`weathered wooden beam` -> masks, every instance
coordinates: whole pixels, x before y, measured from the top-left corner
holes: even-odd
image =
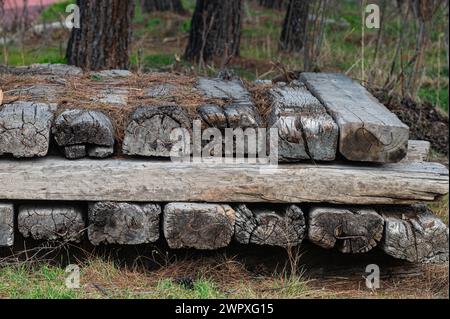
[[[10,154],[17,158],[41,157],[46,155],[48,151],[50,142],[50,129],[53,118],[52,105],[43,103],[21,102],[9,104],[0,107],[0,155],[6,154]]]
[[[373,210],[369,209],[350,207],[345,208],[335,207],[314,207],[309,211],[308,228],[308,239],[313,243],[327,249],[335,247],[342,253],[363,253],[367,252],[376,246],[382,237],[384,222],[383,218]]]
[[[85,228],[85,223],[82,210],[78,207],[67,205],[51,205],[53,206],[28,204],[19,206],[18,223],[18,228],[21,234],[26,238],[30,237],[36,240],[55,240],[79,242],[82,239]]]
[[[409,128],[399,120],[397,116],[391,112],[374,97],[362,86],[343,74],[317,73],[302,73],[300,77],[310,90],[323,104],[339,126],[339,151],[348,160],[386,163],[387,162],[397,162],[404,158],[407,151],[409,132]]]
[[[228,205],[196,203],[169,203],[164,207],[163,224],[163,229],[164,235],[170,248],[176,249],[181,248],[214,249],[225,247],[229,244],[234,233],[235,215],[235,211]]]
[[[83,74],[83,70],[77,67],[64,64],[34,64],[27,66],[12,67],[4,66],[0,66],[0,73],[8,73],[20,75],[45,75],[68,76],[78,76]]]
[[[52,132],[58,145],[63,148],[65,156],[70,159],[75,159],[84,157],[88,155],[96,157],[97,153],[91,151],[98,146],[105,147],[105,150],[110,150],[105,155],[104,151],[101,157],[106,157],[112,155],[113,151],[113,147],[115,140],[113,126],[109,118],[103,112],[94,110],[70,109],[63,112],[56,118],[52,128]]]
[[[14,240],[14,209],[13,204],[5,203],[0,203],[0,247],[8,247],[13,246]]]
[[[132,245],[156,242],[159,238],[159,224],[161,211],[161,207],[156,204],[140,204],[109,202],[97,202],[89,205],[88,218],[89,223],[88,234],[89,239],[92,244],[97,245],[101,243],[110,244],[122,244]]]
[[[321,103],[307,90],[305,86],[297,81],[287,85],[279,85],[268,92],[271,98],[272,110],[268,119],[268,127],[273,127],[278,129],[279,142],[278,143],[278,153],[280,161],[297,161],[303,159],[319,160],[330,161],[335,159],[337,146],[338,134],[338,127]]]
[[[293,205],[269,208],[255,207],[249,207],[244,204],[240,204],[236,209],[235,238],[237,242],[244,244],[252,244],[278,246],[287,248],[300,245],[306,234],[306,226],[304,214],[298,205]]]
[[[343,204],[390,204],[411,203],[434,200],[439,196],[447,194],[449,190],[448,169],[441,164],[425,162],[421,163],[404,163],[364,166],[341,164],[294,164],[279,165],[277,169],[259,165],[213,165],[190,163],[177,163],[166,161],[153,161],[138,159],[108,159],[100,161],[85,159],[74,161],[51,157],[24,161],[0,159],[0,200],[53,200],[166,202],[175,201],[300,203],[301,202],[323,202]]]
[[[385,227],[383,239],[380,246],[384,252],[396,258],[407,260],[411,262],[441,262],[448,261],[449,255],[449,228],[423,204],[403,207],[391,207],[380,209],[379,212],[385,219]]]
[[[423,162],[428,161],[430,155],[431,143],[427,141],[417,140],[409,140],[408,143],[408,150],[407,155],[403,160],[402,158],[402,162]]]
[[[192,124],[188,115],[184,109],[175,105],[167,105],[165,106],[146,106],[140,107],[134,112],[130,121],[126,129],[122,149],[124,154],[133,155],[163,157],[170,157],[174,142],[171,138],[171,134],[174,129],[181,128],[191,131]]]
[[[247,103],[251,100],[251,96],[247,89],[243,85],[242,81],[238,79],[227,80],[218,78],[210,78],[200,77],[197,84],[197,89],[207,98],[214,99],[218,99],[230,102],[241,103]]]

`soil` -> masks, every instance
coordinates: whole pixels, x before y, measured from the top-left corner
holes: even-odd
[[[430,142],[434,150],[448,157],[449,153],[449,119],[447,114],[436,108],[431,103],[422,103],[416,102],[409,98],[403,98],[397,95],[389,94],[385,91],[374,89],[370,91],[376,97],[387,107],[394,113],[406,124],[410,127],[410,139],[425,140]]]

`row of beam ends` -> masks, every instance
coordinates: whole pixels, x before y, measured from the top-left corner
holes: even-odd
[[[15,157],[42,157],[48,153],[52,137],[67,158],[74,159],[85,157],[103,158],[117,154],[157,157],[170,157],[174,142],[170,135],[172,131],[180,128],[192,133],[194,119],[202,122],[202,128],[239,129],[275,128],[278,132],[278,160],[284,162],[292,162],[304,160],[332,161],[339,157],[351,161],[387,163],[398,162],[406,156],[409,134],[409,128],[359,84],[342,74],[320,73],[301,73],[299,78],[289,83],[279,83],[263,86],[265,99],[257,105],[252,95],[239,78],[198,78],[193,87],[188,89],[189,94],[202,97],[198,105],[187,107],[173,102],[171,96],[185,89],[172,83],[164,82],[163,76],[160,83],[150,82],[143,96],[134,96],[134,92],[143,90],[125,81],[118,86],[109,82],[95,82],[96,87],[103,85],[98,97],[92,97],[88,103],[96,102],[98,107],[84,107],[82,100],[64,105],[48,103],[59,100],[55,96],[71,93],[67,85],[42,84],[14,89],[11,97],[17,97],[16,101],[0,107],[0,154],[10,154]],[[55,74],[66,77],[83,75],[68,67],[46,65],[8,70],[23,76],[41,74]],[[133,111],[123,127],[108,116],[110,108],[130,108],[129,102]],[[96,77],[125,78],[135,75],[127,71],[110,70],[96,73]],[[122,144],[120,149],[114,149],[118,130]],[[150,98],[154,104],[131,102],[140,99]],[[31,100],[25,101],[19,99],[28,96]]]
[[[380,249],[390,256],[412,262],[443,262],[448,260],[449,244],[449,228],[424,205],[388,207],[349,207],[282,205],[239,204],[234,205],[203,203],[169,203],[164,205],[149,203],[96,202],[88,204],[87,214],[82,205],[60,204],[0,204],[0,246],[13,246],[16,227],[22,237],[40,241],[79,242],[88,239],[92,245],[109,244],[134,245],[154,243],[160,240],[165,240],[171,249],[190,248],[205,250],[211,250],[226,247],[233,241],[243,244],[270,245],[287,248],[299,246],[305,239],[325,249],[334,249],[344,253],[365,253],[374,249]],[[15,209],[19,212],[15,219]]]

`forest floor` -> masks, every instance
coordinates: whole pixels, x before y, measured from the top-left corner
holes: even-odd
[[[449,273],[447,265],[422,265],[399,275],[382,278],[380,289],[367,289],[362,275],[331,275],[310,273],[319,264],[333,264],[334,259],[313,263],[307,257],[312,246],[295,253],[279,250],[238,247],[216,252],[169,252],[160,246],[128,249],[114,247],[107,251],[97,251],[91,247],[58,247],[56,254],[32,258],[34,249],[27,247],[18,259],[3,259],[10,251],[0,249],[0,298],[448,298]],[[375,61],[370,60],[375,48],[373,41],[375,32],[367,32],[365,56],[361,56],[360,8],[357,1],[342,1],[331,17],[334,21],[327,26],[320,58],[320,71],[340,71],[359,80],[361,73],[361,60],[366,59],[373,75],[371,89],[378,92],[377,96],[409,124],[414,126],[413,133],[415,138],[426,138],[433,142],[433,160],[448,164],[448,71],[442,37],[444,17],[437,17],[430,44],[425,57],[427,68],[418,96],[414,100],[386,97],[377,90],[384,80],[399,29],[396,19],[388,19],[390,26],[384,37],[382,55]],[[185,14],[164,13],[142,14],[138,9],[135,17],[132,56],[133,71],[169,71],[187,74],[214,74],[221,62],[201,68],[182,60],[190,25],[190,20],[195,1],[184,0],[183,4],[189,11]],[[282,74],[284,68],[292,70],[301,70],[301,57],[278,52],[278,40],[285,11],[270,10],[251,4],[246,6],[240,58],[233,59],[228,67],[247,80],[273,78]],[[0,64],[13,65],[25,65],[33,63],[63,63],[69,31],[64,29],[54,29],[49,32],[29,32],[25,34],[8,34],[14,42],[3,41],[0,47]],[[78,263],[81,268],[81,287],[77,289],[66,288],[66,263]],[[65,6],[72,1],[63,1],[42,11],[39,22],[49,23],[63,17]],[[448,225],[449,200],[448,196],[430,206]],[[359,272],[369,263],[377,263],[383,271],[385,260],[372,261],[370,254],[367,260],[358,260]],[[45,255],[51,247],[40,247],[40,255]],[[123,263],[123,255],[127,255],[128,262]],[[406,263],[400,269],[411,267]],[[326,256],[331,252],[320,251]],[[77,253],[69,254],[74,249]]]
[[[240,298],[302,298],[388,298],[448,298],[449,271],[448,264],[432,265],[416,265],[394,260],[377,251],[357,256],[344,255],[331,251],[325,251],[306,243],[298,250],[287,251],[279,248],[233,245],[224,250],[211,252],[187,251],[166,251],[162,242],[154,246],[136,247],[100,247],[95,248],[68,246],[51,248],[39,246],[41,258],[30,258],[38,250],[27,247],[28,262],[18,260],[25,257],[25,252],[18,258],[0,258],[0,298],[56,298],[131,298],[171,299]],[[370,264],[378,265],[382,274],[379,289],[367,289],[364,277],[365,269]],[[67,287],[65,267],[69,262],[80,266],[80,287],[75,289]]]

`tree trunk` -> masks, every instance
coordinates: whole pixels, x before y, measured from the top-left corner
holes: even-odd
[[[260,5],[267,8],[274,9],[282,9],[284,4],[285,4],[285,0],[259,0],[259,5]]]
[[[290,0],[288,6],[287,12],[285,18],[281,35],[280,44],[282,50],[290,52],[300,52],[304,46],[306,39],[306,27],[308,19],[309,10],[310,6],[310,0]]]
[[[185,59],[201,62],[207,61],[214,57],[222,57],[224,60],[239,55],[239,49],[241,30],[241,22],[242,0],[197,0],[196,7],[193,15],[189,41],[185,54]]]
[[[185,11],[182,5],[181,0],[141,0],[141,5],[143,12],[165,11],[172,11],[181,13]]]
[[[76,28],[72,29],[72,33],[68,44],[67,53],[68,64],[75,65],[90,70],[113,69],[128,69],[132,26],[132,21],[134,9],[134,1],[110,0],[111,1],[91,0],[77,0],[77,4],[80,9],[80,28]]]

